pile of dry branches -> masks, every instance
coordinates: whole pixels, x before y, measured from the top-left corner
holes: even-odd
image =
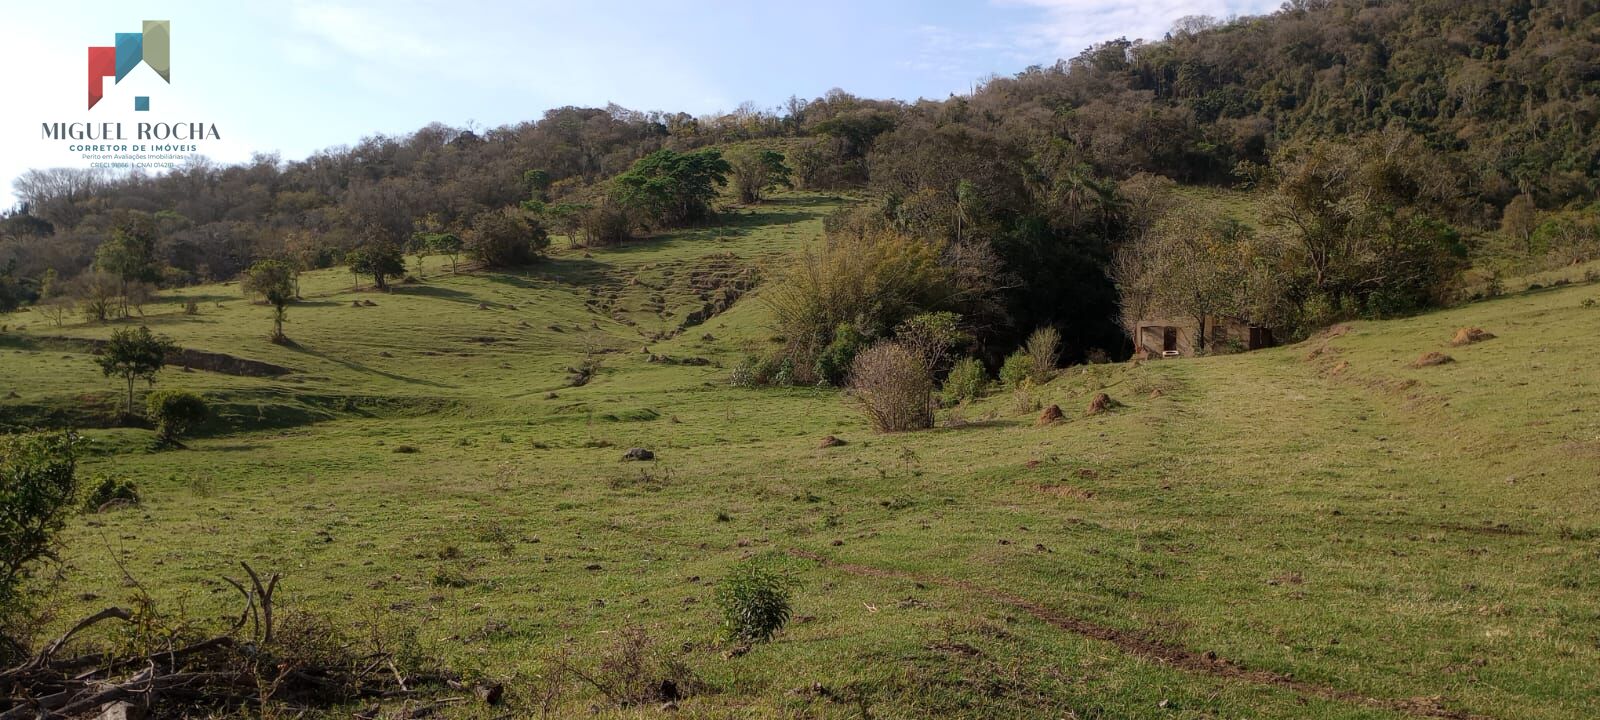
[[[156,651],[97,650],[74,655],[64,652],[76,637],[98,624],[117,620],[130,635],[152,623],[148,603],[135,610],[113,607],[91,615],[15,667],[0,671],[0,720],[93,717],[172,717],[236,711],[259,712],[268,705],[292,710],[378,702],[394,698],[422,698],[421,689],[457,684],[439,673],[402,673],[395,652],[378,643],[353,642],[329,622],[299,613],[275,618],[273,598],[279,578],[276,574],[263,580],[248,564],[242,563],[249,584],[224,577],[243,597],[244,609],[225,632],[208,637],[188,633],[164,631],[150,634],[165,638]]]

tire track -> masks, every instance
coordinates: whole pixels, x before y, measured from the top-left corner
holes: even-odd
[[[1396,712],[1418,717],[1452,720],[1494,720],[1490,717],[1452,708],[1440,696],[1399,699],[1376,698],[1324,684],[1296,679],[1289,675],[1247,668],[1236,662],[1209,651],[1201,653],[1141,636],[1132,632],[1069,616],[1021,596],[957,579],[919,574],[835,561],[815,552],[791,549],[788,555],[816,562],[821,566],[859,576],[912,581],[930,585],[945,585],[983,596],[1022,611],[1051,626],[1085,637],[1113,644],[1125,653],[1199,674],[1284,689],[1304,696]]]

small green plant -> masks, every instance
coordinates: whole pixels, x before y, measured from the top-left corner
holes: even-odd
[[[731,641],[753,643],[767,641],[787,624],[791,616],[791,594],[797,580],[780,564],[780,558],[772,555],[761,555],[742,562],[718,583],[715,596],[716,603],[723,613],[727,635]]]
[[[1031,378],[1033,364],[1029,355],[1024,350],[1018,350],[1006,358],[999,372],[999,378],[1002,385],[1005,389],[1015,390]]]
[[[209,416],[208,406],[200,396],[191,392],[173,389],[153,391],[146,399],[146,410],[149,417],[155,424],[158,436],[165,443],[174,443]]]
[[[739,361],[730,372],[730,384],[736,387],[745,388],[755,388],[758,384],[758,369],[761,362],[756,356],[747,356]]]
[[[213,497],[216,493],[216,482],[214,476],[207,474],[190,476],[185,482],[187,489],[197,497],[204,498],[208,498]]]
[[[772,374],[771,384],[777,386],[791,386],[797,384],[797,378],[792,359],[784,358],[778,365],[776,372]]]
[[[101,475],[91,480],[84,501],[84,508],[89,511],[98,511],[112,506],[135,505],[141,501],[136,483],[123,477],[111,475]]]
[[[954,405],[980,398],[988,388],[989,379],[982,363],[974,358],[963,358],[955,363],[945,380],[942,390],[942,397],[946,405]]]

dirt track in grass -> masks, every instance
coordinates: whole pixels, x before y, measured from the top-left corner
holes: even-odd
[[[1254,670],[1209,651],[1200,652],[1143,637],[1136,633],[1065,615],[1026,598],[963,580],[905,572],[871,566],[834,561],[818,553],[798,549],[787,551],[791,556],[815,562],[824,567],[858,576],[908,580],[930,585],[945,585],[983,596],[1026,613],[1051,626],[1085,637],[1113,644],[1126,653],[1188,671],[1228,679],[1282,688],[1301,695],[1396,712],[1413,716],[1454,720],[1492,720],[1492,717],[1452,708],[1447,699],[1439,696],[1398,699],[1375,698],[1329,685],[1295,679],[1291,676],[1263,670]]]

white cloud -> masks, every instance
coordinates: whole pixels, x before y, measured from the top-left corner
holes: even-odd
[[[304,0],[295,0],[290,15],[299,30],[346,54],[365,61],[380,61],[388,64],[396,61],[434,59],[447,55],[445,49],[414,30],[396,22],[393,15],[378,9]]]
[[[1071,58],[1092,44],[1122,37],[1130,39],[1161,40],[1179,18],[1195,15],[1206,15],[1222,18],[1238,15],[1256,15],[1276,10],[1280,0],[994,0],[995,4],[1037,9],[1043,17],[1019,29],[1015,40],[1024,52],[1049,52],[1060,58]]]

